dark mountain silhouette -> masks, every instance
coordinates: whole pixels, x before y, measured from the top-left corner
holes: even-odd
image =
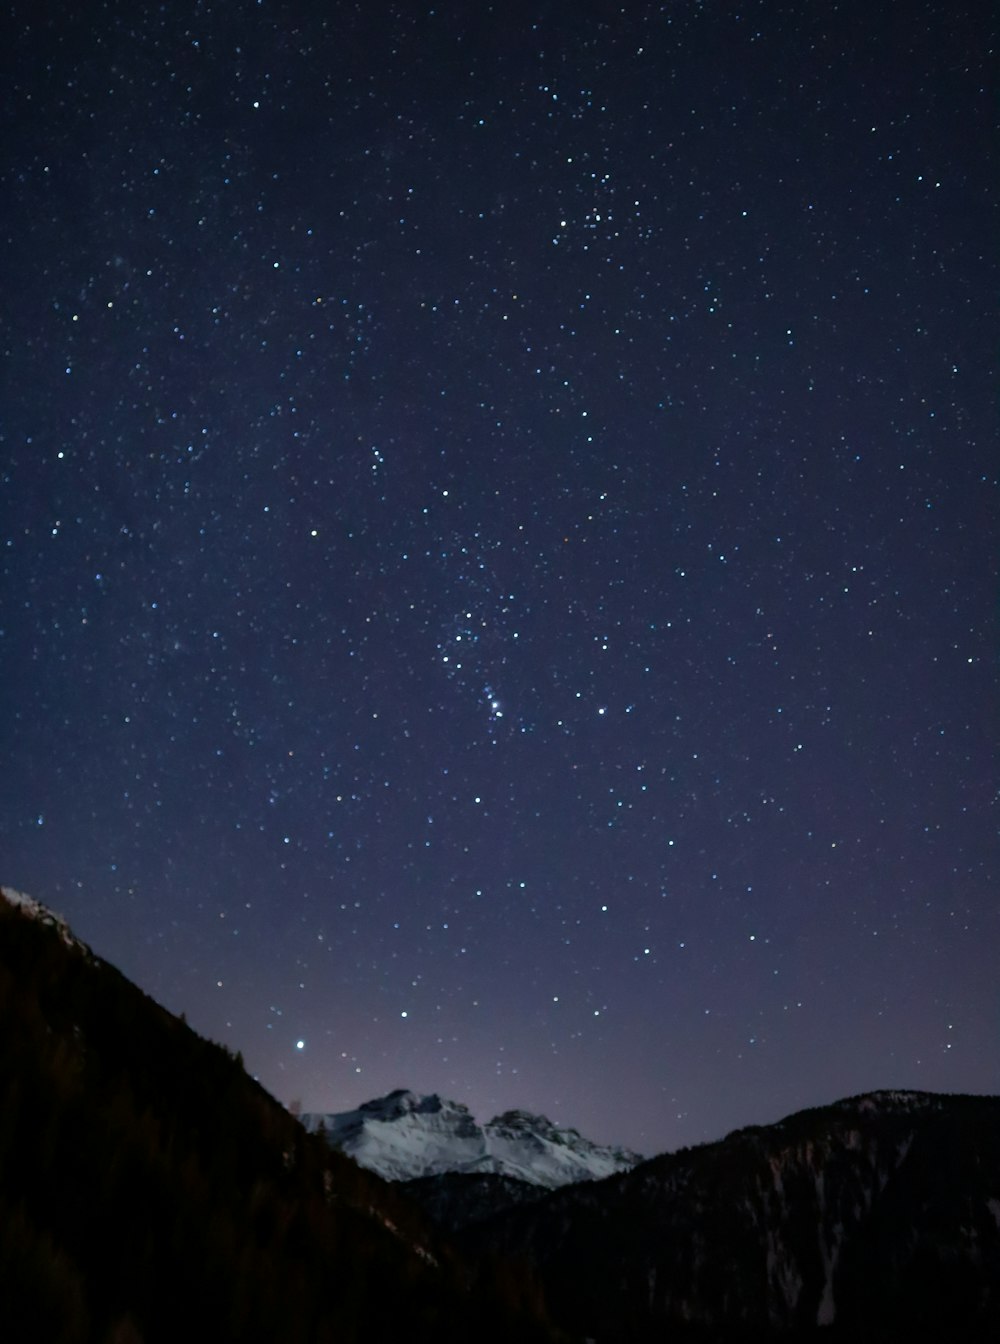
[[[415,1340],[551,1340],[525,1277],[460,1256],[400,1191],[323,1145],[245,1074],[240,1059],[201,1038],[74,939],[62,923],[31,902],[0,899],[0,1340],[8,1344],[167,1344],[182,1340],[297,1342]]]
[[[599,1182],[573,1185],[537,1198],[486,1178],[436,1177],[407,1186],[441,1224],[463,1234],[467,1242],[528,1265],[541,1276],[551,1314],[566,1328],[598,1341],[823,1339],[831,1341],[1000,1340],[1000,1098],[882,1091],[795,1115],[776,1125],[739,1131],[720,1142],[653,1159],[628,1172]],[[491,1198],[502,1212],[488,1216]]]
[[[449,1233],[469,1239],[473,1228],[480,1224],[488,1224],[510,1208],[538,1204],[550,1192],[544,1187],[498,1173],[447,1172],[408,1180],[400,1183],[402,1188],[423,1209],[434,1224]]]
[[[383,1341],[593,1341],[597,1344],[705,1341],[887,1344],[897,1340],[1000,1340],[1000,1099],[881,1091],[801,1113],[773,1126],[740,1130],[721,1142],[652,1159],[627,1172],[550,1191],[496,1173],[450,1172],[392,1185],[326,1146],[245,1074],[239,1057],[199,1037],[76,940],[63,923],[33,902],[0,898],[0,1342],[6,1344],[172,1344],[179,1340],[265,1344],[379,1344]]]

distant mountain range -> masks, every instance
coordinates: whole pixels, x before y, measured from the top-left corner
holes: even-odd
[[[481,1127],[460,1104],[401,1090],[343,1115],[306,1117],[313,1135],[245,1074],[239,1057],[202,1039],[78,941],[62,920],[31,899],[5,889],[0,904],[0,1339],[5,1344],[173,1344],[179,1339],[248,1344],[378,1344],[382,1340],[630,1344],[724,1341],[733,1344],[887,1344],[928,1339],[966,1344],[1000,1340],[1000,1098],[878,1091],[732,1134],[720,1142],[643,1161],[521,1112],[509,1112]]]
[[[932,1322],[943,1340],[960,1326],[963,1339],[986,1337],[995,1323],[1000,1340],[1000,1099],[884,1090],[795,1115],[775,1125],[740,1130],[719,1142],[642,1162],[635,1154],[598,1146],[539,1117],[513,1111],[480,1127],[462,1105],[401,1090],[340,1115],[303,1117],[328,1142],[404,1188],[440,1228],[480,1251],[532,1266],[543,1284],[555,1320],[598,1341],[673,1338],[733,1328],[761,1338],[787,1338],[818,1330],[824,1338],[894,1340],[903,1326],[919,1334]]]
[[[309,1131],[322,1133],[330,1144],[388,1180],[404,1180],[450,1173],[497,1174],[549,1189],[580,1181],[598,1179],[633,1168],[643,1159],[622,1148],[597,1145],[582,1137],[576,1130],[559,1128],[547,1119],[519,1110],[508,1111],[480,1126],[464,1105],[433,1095],[424,1096],[400,1089],[351,1111],[332,1114],[304,1114],[301,1118]]]

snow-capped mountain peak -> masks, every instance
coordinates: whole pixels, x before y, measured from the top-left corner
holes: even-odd
[[[548,1188],[595,1179],[629,1169],[642,1159],[624,1149],[593,1144],[573,1129],[561,1129],[546,1118],[520,1110],[508,1111],[481,1126],[464,1105],[433,1094],[425,1096],[401,1089],[345,1113],[303,1115],[302,1120],[308,1129],[324,1133],[329,1143],[389,1180],[402,1180],[451,1172],[498,1173]]]
[[[432,1116],[447,1115],[460,1124],[463,1117],[471,1117],[465,1106],[441,1098],[438,1094],[420,1095],[405,1089],[397,1089],[384,1097],[373,1099],[363,1104],[355,1114],[373,1121],[392,1122],[410,1115]]]

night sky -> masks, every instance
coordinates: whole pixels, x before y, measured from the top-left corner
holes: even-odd
[[[996,259],[989,5],[753,2],[421,4],[123,2],[15,8],[3,84],[0,579],[0,879],[62,912],[82,939],[201,1032],[228,1045],[283,1102],[339,1111],[400,1085],[465,1101],[481,1119],[517,1105],[652,1153],[878,1086],[1000,1092],[1000,887],[993,798],[996,788]]]

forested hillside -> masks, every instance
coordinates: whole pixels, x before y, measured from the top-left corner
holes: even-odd
[[[406,1338],[546,1339],[552,1336],[518,1304],[531,1296],[521,1280],[498,1269],[473,1269],[430,1229],[402,1193],[329,1150],[246,1075],[240,1059],[198,1036],[109,966],[60,934],[59,929],[0,899],[0,1340],[52,1344],[171,1344],[180,1339],[322,1342]]]

